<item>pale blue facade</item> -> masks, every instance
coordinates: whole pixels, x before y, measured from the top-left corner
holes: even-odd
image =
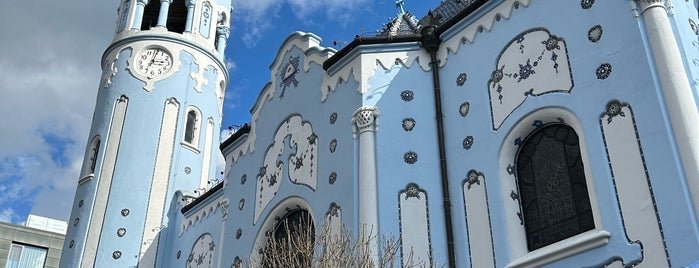
[[[321,46],[319,36],[295,31],[282,43],[270,68],[270,78],[251,110],[252,121],[219,146],[227,162],[223,183],[193,195],[192,190],[202,187],[202,177],[213,176],[215,168],[205,155],[215,155],[218,145],[206,152],[205,119],[212,118],[214,129],[209,145],[219,140],[220,102],[228,77],[214,45],[163,32],[150,36],[146,30],[119,35],[105,54],[105,67],[113,59],[116,75],[111,76],[107,66],[98,97],[91,136],[112,137],[117,98],[129,97],[113,176],[94,265],[98,267],[146,266],[169,267],[241,267],[255,259],[279,221],[294,211],[308,211],[316,225],[345,225],[358,234],[364,225],[375,229],[378,234],[394,235],[401,241],[395,265],[466,267],[690,267],[699,261],[699,200],[697,102],[697,1],[574,1],[502,0],[498,1],[473,1],[450,13],[444,11],[455,1],[445,1],[435,10],[445,12],[436,26],[423,18],[419,31],[390,37],[382,36],[357,39],[339,51]],[[578,171],[564,171],[552,160],[544,171],[551,176],[580,176],[569,189],[549,180],[536,191],[575,192],[575,206],[584,207],[576,218],[542,231],[557,234],[572,226],[589,226],[538,246],[529,224],[536,221],[525,186],[520,161],[533,136],[550,126],[564,126],[576,134]],[[99,182],[104,179],[96,171],[93,178],[81,179],[72,216],[81,220],[69,228],[62,260],[66,267],[84,265],[89,223]],[[178,53],[179,69],[149,86],[129,73],[132,55],[152,43]],[[160,239],[152,262],[141,241],[154,230],[148,226],[152,182],[157,179],[162,136],[175,138],[164,187],[161,225],[154,239]],[[196,106],[203,118],[195,150],[182,144],[189,106]],[[177,99],[175,134],[164,133],[161,126],[168,118],[168,100]],[[539,207],[543,219],[563,217],[565,203]],[[98,158],[95,171],[110,161]],[[118,213],[125,207],[131,211],[126,218]],[[119,235],[118,228],[129,230],[124,236]],[[212,63],[201,72],[202,62]]]

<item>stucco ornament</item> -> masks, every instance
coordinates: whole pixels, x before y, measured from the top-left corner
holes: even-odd
[[[498,57],[495,68],[492,72],[488,84],[493,122],[493,129],[497,130],[508,116],[530,96],[538,96],[553,92],[562,92],[569,93],[573,87],[573,81],[570,69],[566,44],[563,38],[550,34],[545,28],[534,28],[520,34],[510,41]]]
[[[257,176],[257,190],[255,205],[255,222],[258,219],[262,212],[279,190],[286,165],[289,179],[292,183],[306,186],[314,190],[317,188],[317,157],[318,137],[313,131],[311,124],[303,119],[300,115],[292,115],[280,125],[274,137],[274,141],[270,146],[266,153],[264,163]],[[289,157],[286,162],[282,160],[282,156],[286,150],[290,150]]]

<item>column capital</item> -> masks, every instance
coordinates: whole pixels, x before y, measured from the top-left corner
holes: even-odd
[[[161,3],[165,3],[170,4],[174,1],[172,0],[160,0]]]
[[[376,130],[377,122],[377,118],[380,114],[380,113],[377,107],[369,106],[363,106],[356,110],[352,118],[352,123],[355,124],[359,132],[359,133],[367,131],[372,131],[372,132]]]
[[[660,7],[665,8],[665,0],[633,0],[637,2],[640,8],[640,13],[642,13],[649,8],[654,7]]]
[[[151,0],[137,0],[137,4],[143,5],[143,6],[147,5],[150,1]]]
[[[195,5],[197,1],[198,0],[186,0],[185,2],[187,7],[191,7]]]
[[[219,25],[218,27],[217,25],[217,34],[219,37],[228,38],[230,34],[230,28],[226,26]]]

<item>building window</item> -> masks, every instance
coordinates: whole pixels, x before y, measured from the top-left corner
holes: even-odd
[[[90,152],[90,156],[89,161],[90,161],[88,171],[89,174],[94,174],[98,155],[101,142],[99,136],[96,136],[91,146]]]
[[[20,244],[12,243],[5,268],[39,268],[44,267],[44,265],[47,253],[47,249],[43,248]]]
[[[141,30],[148,30],[152,27],[156,27],[157,25],[161,5],[160,0],[151,0],[146,6],[144,10],[142,22],[141,26]]]
[[[521,202],[528,249],[532,251],[595,228],[594,219],[589,197],[583,163],[581,156],[578,134],[571,127],[563,124],[549,124],[541,127],[529,135],[521,145],[516,158],[517,179]]]
[[[198,147],[198,141],[200,129],[200,120],[201,116],[198,110],[193,107],[189,107],[186,116],[184,137],[184,142],[196,148]]]
[[[184,0],[174,0],[169,6],[167,23],[166,26],[168,31],[172,32],[183,33],[185,29],[187,17],[187,8]]]
[[[304,209],[297,209],[288,213],[278,221],[275,227],[272,231],[272,235],[269,239],[262,256],[262,267],[287,267],[291,266],[300,267],[311,267],[315,238],[315,227],[312,219],[308,211]]]

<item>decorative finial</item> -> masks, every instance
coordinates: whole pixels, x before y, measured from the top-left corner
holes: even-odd
[[[406,13],[404,9],[404,0],[396,0],[395,3],[396,7],[399,8],[399,14],[397,15],[401,16],[405,14]]]

